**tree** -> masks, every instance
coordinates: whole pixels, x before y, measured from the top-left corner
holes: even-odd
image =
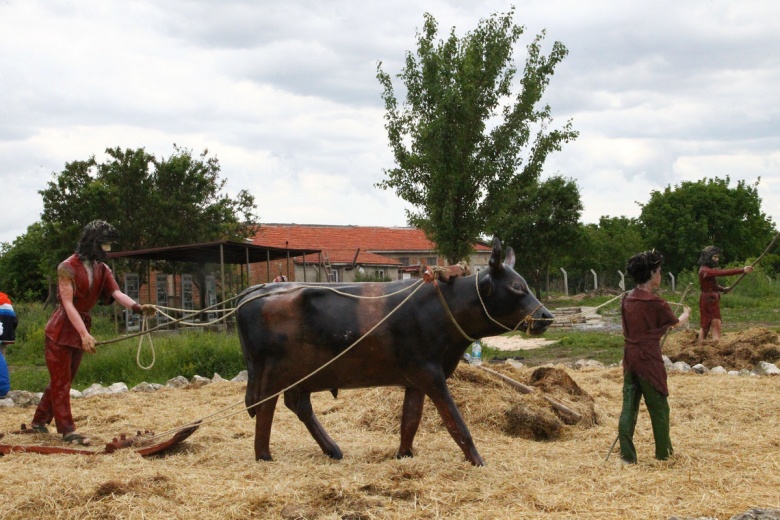
[[[647,246],[658,248],[665,256],[665,271],[677,273],[696,269],[700,250],[709,245],[715,245],[723,249],[726,258],[721,260],[722,265],[731,260],[743,261],[751,257],[757,257],[771,240],[776,232],[771,218],[761,211],[761,200],[757,192],[758,181],[751,186],[740,180],[734,188],[729,187],[730,180],[728,176],[724,179],[715,178],[696,181],[685,181],[673,188],[669,185],[662,191],[653,191],[647,204],[643,205],[640,220]]]
[[[234,198],[224,193],[226,181],[219,176],[220,166],[217,157],[210,157],[207,150],[194,157],[191,151],[174,145],[174,153],[169,157],[158,158],[141,148],[136,150],[115,148],[105,150],[110,160],[99,164],[94,156],[86,160],[69,162],[41,192],[44,208],[39,228],[35,229],[35,236],[44,245],[39,251],[40,264],[37,269],[38,279],[52,282],[56,264],[73,252],[83,226],[91,220],[106,219],[120,231],[120,249],[142,249],[221,239],[242,239],[249,235],[256,222],[254,198],[243,189]],[[3,256],[21,254],[22,248],[30,239],[26,239],[8,247]]]
[[[512,244],[517,256],[518,269],[531,279],[536,291],[537,298],[541,298],[541,289],[543,282],[549,292],[549,271],[556,258],[565,255],[579,236],[579,219],[583,208],[578,188],[575,182],[556,175],[544,181],[528,185],[517,179],[517,190],[511,204],[494,219],[492,233],[497,236],[504,236],[506,244]]]
[[[447,41],[437,41],[438,28],[434,17],[426,12],[422,34],[417,33],[417,54],[407,53],[403,72],[397,76],[405,85],[407,93],[403,107],[398,106],[391,78],[379,62],[377,77],[382,85],[386,112],[386,128],[397,167],[385,170],[386,179],[376,185],[382,189],[392,189],[416,209],[406,212],[409,223],[422,229],[451,264],[466,257],[492,217],[500,208],[490,204],[488,195],[502,191],[517,174],[532,183],[539,178],[546,156],[577,136],[569,121],[562,129],[548,131],[551,121],[550,106],[537,107],[555,69],[569,51],[559,42],[555,42],[548,57],[541,53],[544,31],[527,46],[528,55],[522,78],[515,82],[517,69],[512,60],[513,47],[525,29],[513,23],[513,9],[507,14],[496,14],[480,21],[476,30],[459,39],[453,28]]]
[[[587,270],[594,269],[603,285],[615,287],[617,283],[612,284],[611,280],[619,280],[618,270],[625,275],[627,262],[631,256],[646,249],[645,243],[641,233],[641,229],[637,220],[625,217],[600,217],[598,225],[587,225],[587,235],[590,246],[590,254],[588,258],[591,264]]]
[[[40,223],[34,223],[27,228],[27,232],[16,238],[13,243],[3,243],[0,247],[0,288],[14,300],[30,301],[43,299],[47,295],[48,281],[41,277],[42,266],[47,266],[45,256],[47,250],[42,227]]]

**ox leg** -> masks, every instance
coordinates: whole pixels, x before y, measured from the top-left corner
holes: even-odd
[[[418,429],[422,417],[425,394],[419,388],[411,387],[407,387],[405,391],[401,423],[401,442],[395,458],[413,457],[412,447],[413,441]]]
[[[438,369],[424,376],[425,382],[419,386],[432,401],[436,407],[447,429],[470,463],[476,466],[484,466],[484,461],[475,447],[472,436],[449,391],[443,372]]]
[[[273,418],[278,397],[275,397],[256,407],[255,417],[256,421],[255,430],[255,443],[254,445],[256,460],[264,460],[268,461],[272,460],[270,449],[270,437]]]
[[[304,424],[323,452],[328,456],[339,461],[343,458],[343,454],[338,446],[326,432],[314,414],[310,399],[310,393],[296,389],[292,389],[284,392],[284,403]]]

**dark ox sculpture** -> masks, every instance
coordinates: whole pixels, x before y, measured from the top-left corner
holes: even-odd
[[[453,317],[468,337],[479,338],[499,334],[517,326],[533,334],[543,333],[553,317],[531,293],[524,279],[513,270],[514,252],[508,247],[505,264],[501,260],[502,250],[500,240],[494,239],[489,268],[477,274],[438,282],[441,295],[434,283],[426,284],[384,322],[336,361],[284,392],[284,403],[305,425],[324,453],[335,459],[342,459],[342,452],[314,415],[310,399],[311,392],[330,390],[335,396],[338,389],[389,386],[405,386],[401,425],[401,437],[397,457],[413,456],[412,443],[421,420],[425,395],[433,401],[449,432],[469,462],[475,465],[485,464],[448,389],[447,382],[470,343],[453,323]],[[271,460],[269,441],[277,397],[255,404],[288,387],[320,368],[353,344],[397,307],[411,292],[402,290],[415,283],[412,279],[387,283],[271,284],[249,288],[243,296],[236,316],[241,344],[248,370],[246,401],[250,416],[256,417],[255,446],[256,459]],[[387,298],[355,299],[330,289],[353,295]],[[530,324],[524,322],[530,314],[534,318]],[[445,309],[442,296],[452,316]]]

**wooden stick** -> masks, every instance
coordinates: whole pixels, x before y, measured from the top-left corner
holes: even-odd
[[[761,259],[772,249],[780,237],[780,233],[778,233],[773,239],[768,246],[761,254],[750,266],[753,267],[758,264]],[[729,293],[736,286],[747,273],[743,272],[740,276],[729,288]]]
[[[525,394],[530,394],[535,392],[536,388],[528,386],[498,372],[481,365],[475,365],[483,370],[498,378]],[[582,415],[576,411],[545,395],[541,396],[554,408],[560,412],[572,418],[576,422],[580,422],[582,419]]]

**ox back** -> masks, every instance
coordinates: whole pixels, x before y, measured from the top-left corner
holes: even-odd
[[[495,238],[489,268],[477,275],[449,279],[448,283],[418,285],[420,281],[408,280],[386,283],[303,284],[299,283],[270,284],[247,289],[239,304],[237,323],[249,377],[246,394],[246,405],[256,420],[255,459],[270,460],[270,432],[278,393],[283,390],[285,403],[305,425],[324,453],[335,459],[343,458],[341,450],[328,435],[313,413],[310,398],[312,392],[331,390],[335,396],[338,389],[384,386],[403,386],[405,390],[398,457],[412,456],[412,443],[421,419],[426,394],[435,405],[451,435],[473,465],[485,464],[475,447],[467,427],[450,394],[446,383],[471,342],[453,323],[453,318],[469,337],[478,338],[502,333],[517,326],[534,334],[542,333],[553,318],[531,293],[524,279],[513,270],[514,254],[508,247],[506,262],[501,262],[502,248],[499,240]],[[523,321],[529,316],[535,318],[530,324]]]

